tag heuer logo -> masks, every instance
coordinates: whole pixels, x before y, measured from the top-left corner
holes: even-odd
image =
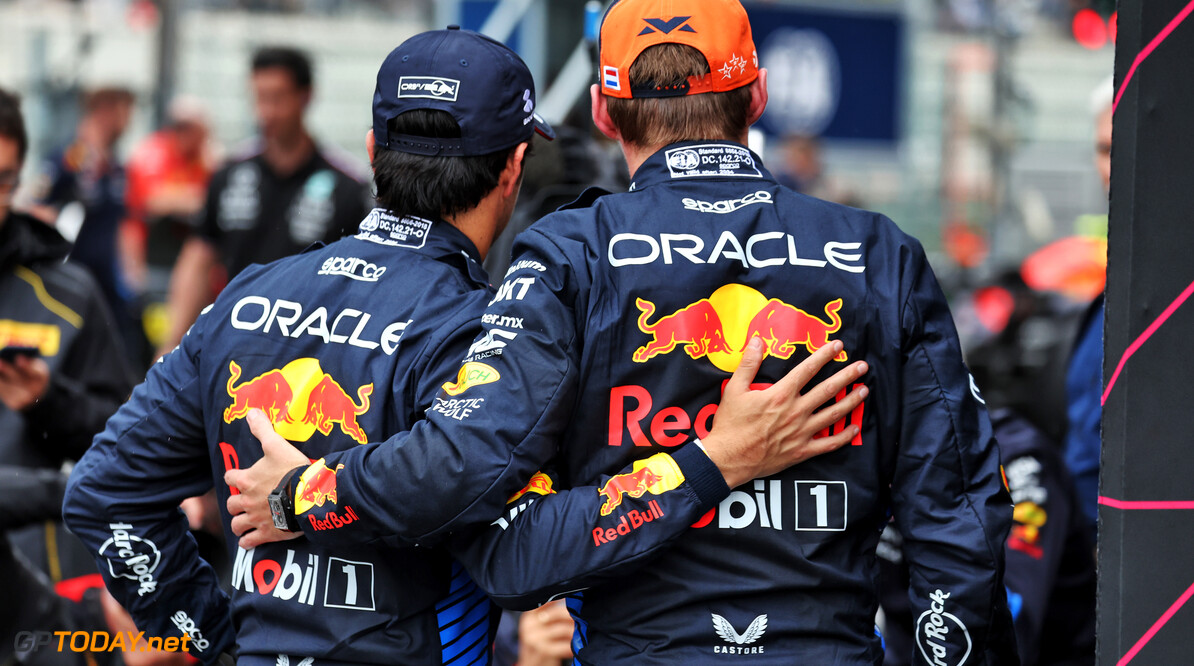
[[[420,98],[433,99],[456,102],[460,86],[460,81],[453,79],[430,77],[401,77],[399,83],[398,98]]]
[[[758,641],[765,633],[767,628],[768,616],[764,614],[757,616],[750,624],[743,633],[739,634],[728,620],[719,614],[711,613],[715,631],[720,638],[730,645],[726,646],[718,646],[714,648],[715,653],[730,654],[763,654],[763,648],[758,646],[749,648],[745,647]]]

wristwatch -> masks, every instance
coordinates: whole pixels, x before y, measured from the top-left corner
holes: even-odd
[[[298,532],[302,530],[295,512],[294,502],[295,492],[293,480],[299,477],[306,468],[302,467],[297,467],[285,475],[279,484],[268,496],[268,502],[271,512],[274,527],[282,531],[291,532]]]

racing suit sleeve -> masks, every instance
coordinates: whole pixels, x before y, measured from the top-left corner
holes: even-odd
[[[682,469],[703,470],[721,476],[708,456],[694,444],[688,444],[671,454],[661,453],[632,464],[614,476],[602,475],[600,485],[557,491],[554,475],[538,472],[524,489],[511,497],[505,513],[487,527],[468,535],[456,536],[449,545],[450,552],[497,604],[512,610],[527,610],[563,595],[619,577],[650,561],[730,492],[723,479],[720,488],[690,484]],[[638,498],[624,491],[644,468],[659,474],[670,489],[657,495],[647,493]]]
[[[915,629],[913,664],[959,663],[968,652],[967,664],[998,666],[1019,663],[1004,584],[1004,548],[1012,515],[1010,499],[1002,480],[999,454],[986,410],[962,360],[956,331],[944,296],[918,243],[911,240],[903,261],[901,321],[902,332],[901,413],[900,441],[892,487],[893,514],[905,541],[905,554],[910,567],[910,597]]]
[[[66,524],[95,555],[109,591],[127,609],[145,636],[190,636],[191,653],[208,664],[233,645],[235,637],[227,597],[220,591],[215,571],[201,559],[179,504],[185,498],[202,494],[213,485],[200,405],[203,383],[198,370],[202,317],[178,348],[154,366],[126,404],[118,410],[73,471],[68,484],[63,513]]]
[[[340,505],[351,505],[360,519],[333,530],[314,531],[306,537],[323,546],[388,537],[415,544],[441,539],[449,533],[488,524],[498,517],[506,503],[553,456],[574,405],[581,340],[574,307],[589,282],[581,260],[573,260],[550,239],[530,229],[517,240],[512,268],[482,317],[483,330],[469,349],[455,381],[441,388],[424,420],[380,445],[362,446],[327,456],[326,467],[336,470]],[[707,469],[683,470],[693,484],[725,483],[718,472],[714,480]],[[331,506],[309,508],[298,520],[306,522],[308,513],[321,520]],[[585,249],[577,246],[573,255],[583,258]]]

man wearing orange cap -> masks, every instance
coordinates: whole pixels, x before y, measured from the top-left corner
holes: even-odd
[[[631,365],[618,365],[609,381],[580,378],[583,394],[612,385],[608,442],[577,429],[565,456],[574,481],[669,443],[659,430],[675,408],[681,421],[707,400],[727,374],[719,361],[757,334],[778,359],[799,359],[830,339],[846,343],[837,360],[864,360],[870,365],[868,402],[850,416],[862,431],[850,446],[740,487],[650,566],[634,577],[587,591],[571,604],[578,621],[578,655],[585,663],[707,661],[715,655],[748,655],[757,663],[874,664],[883,662],[882,640],[872,622],[876,611],[874,548],[890,515],[905,535],[916,631],[914,664],[1009,664],[1017,660],[1003,583],[1003,551],[1012,513],[983,401],[962,362],[952,318],[920,245],[885,217],[804,197],[779,186],[745,144],[748,127],[762,115],[767,102],[766,70],[759,68],[747,13],[737,1],[620,0],[608,11],[601,30],[599,84],[593,87],[593,116],[598,129],[621,145],[632,175],[631,193],[590,198],[530,229],[514,255],[565,268],[542,291],[557,291],[561,315],[573,297],[583,299],[590,285],[615,284],[618,296],[585,305],[621,313],[626,327],[582,331],[588,355],[622,360],[639,344]],[[715,310],[723,334],[711,338],[703,356],[661,346],[664,330],[678,344],[693,327],[689,314],[702,301]],[[782,364],[767,360],[757,382],[776,377]],[[552,309],[536,301],[537,323]]]
[[[824,349],[834,357],[818,378],[848,367],[869,386],[840,391],[826,435],[848,435],[851,444],[765,477],[723,475],[732,490],[665,551],[636,572],[606,571],[609,582],[569,595],[568,605],[578,623],[573,645],[580,664],[675,664],[730,659],[782,664],[879,664],[884,655],[876,627],[875,553],[880,531],[892,515],[907,539],[918,663],[968,666],[1018,663],[1003,581],[1003,551],[1013,512],[981,396],[964,366],[948,307],[919,243],[880,215],[823,202],[784,189],[745,146],[748,129],[767,104],[766,72],[759,68],[747,13],[736,0],[619,0],[607,11],[601,30],[599,82],[592,91],[596,127],[621,145],[633,182],[628,193],[593,191],[534,225],[516,240],[511,268],[483,316],[484,331],[468,352],[463,371],[480,363],[500,381],[470,386],[462,396],[440,395],[423,428],[397,446],[361,447],[337,455],[339,501],[357,506],[362,519],[339,531],[307,536],[341,542],[383,538],[404,529],[409,511],[393,496],[406,448],[431,436],[492,450],[505,440],[513,463],[539,450],[545,438],[560,442],[555,465],[565,486],[597,485],[604,502],[585,519],[582,541],[572,541],[569,564],[630,543],[654,545],[643,557],[662,552],[655,540],[664,529],[644,514],[683,477],[699,490],[706,480],[665,463],[667,452],[682,467],[700,459],[686,443],[709,432],[723,390],[740,359],[764,352],[756,382],[778,382],[790,365]],[[503,529],[522,518],[516,507],[489,529]],[[525,571],[502,571],[503,585],[514,589]],[[823,383],[807,393],[818,400],[827,398]],[[497,469],[476,481],[501,484]],[[539,567],[565,569],[564,563],[543,560]]]

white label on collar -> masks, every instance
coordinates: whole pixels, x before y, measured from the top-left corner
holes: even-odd
[[[665,159],[672,178],[720,176],[761,178],[762,174],[749,150],[738,146],[719,144],[707,144],[676,148],[666,151]]]
[[[375,208],[362,223],[357,238],[385,245],[418,249],[424,247],[433,224],[430,220],[414,217],[396,217]]]

